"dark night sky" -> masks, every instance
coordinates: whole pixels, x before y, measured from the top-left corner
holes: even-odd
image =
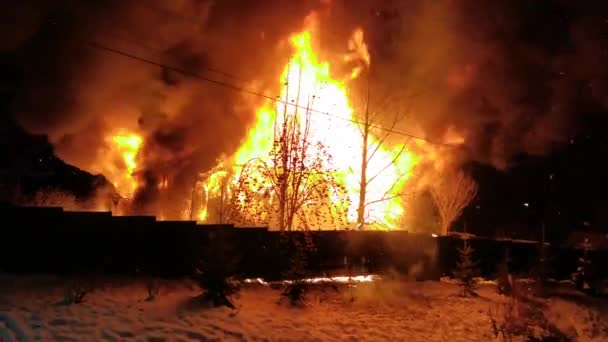
[[[484,235],[509,235],[524,238],[540,238],[542,223],[547,227],[547,238],[552,239],[566,238],[568,232],[575,230],[594,231],[608,233],[608,199],[606,195],[608,188],[608,164],[604,157],[608,148],[608,136],[605,131],[608,126],[607,112],[590,115],[585,121],[585,126],[578,134],[571,137],[567,144],[557,147],[555,151],[549,155],[540,157],[525,155],[517,157],[513,168],[507,171],[499,171],[487,165],[471,162],[470,168],[479,185],[478,198],[467,208],[456,229],[462,231],[465,221],[469,230]]]
[[[538,232],[541,222],[546,222],[550,238],[561,238],[573,229],[594,229],[608,232],[608,190],[606,154],[608,148],[608,3],[604,1],[569,1],[561,0],[486,2],[467,0],[453,0],[460,12],[452,16],[458,32],[455,44],[466,42],[461,51],[453,51],[454,59],[478,71],[479,76],[457,95],[445,102],[454,110],[450,117],[434,116],[435,122],[454,121],[467,133],[471,156],[467,165],[479,184],[479,196],[456,225],[456,230],[461,230],[465,221],[469,231],[489,235],[504,233],[530,238],[530,232]],[[5,1],[0,8],[0,105],[2,125],[6,128],[14,118],[47,128],[63,124],[55,116],[74,102],[73,94],[79,85],[74,79],[92,51],[72,48],[74,31],[92,29],[78,19],[77,1]],[[371,1],[347,16],[352,22],[360,21],[371,32],[368,39],[374,58],[390,55],[391,38],[395,31],[392,20],[397,17],[412,21],[396,1]],[[5,128],[1,137],[3,165],[10,165],[20,148],[27,155],[28,143],[12,144],[24,132]],[[257,6],[243,1],[227,1],[217,19],[209,22],[216,29],[226,23],[222,16],[231,11],[259,13]],[[99,1],[93,3],[118,14],[123,8],[121,1]],[[25,104],[33,114],[24,119],[18,115],[26,98],[38,99]],[[207,61],[181,58],[195,66]],[[427,123],[428,132],[438,131],[435,123]],[[274,28],[276,19],[268,19],[262,23]],[[243,14],[234,21],[245,22],[250,18]],[[502,170],[495,168],[497,159],[501,160]],[[32,138],[31,146],[44,144]],[[416,4],[406,10],[416,13]],[[543,141],[537,146],[530,141]],[[548,112],[535,117],[536,112]],[[305,12],[306,4],[298,10]]]

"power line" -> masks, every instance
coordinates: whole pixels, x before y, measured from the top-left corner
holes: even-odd
[[[162,58],[169,54],[169,50],[148,44],[144,41],[126,37],[122,34],[116,33],[120,31],[130,31],[132,27],[124,24],[116,19],[114,15],[103,15],[103,22],[109,24],[105,26],[114,28],[109,30],[96,30],[89,35],[98,34],[108,36],[151,52]],[[138,8],[142,8],[154,12],[158,15],[162,15],[166,19],[171,19],[176,23],[183,23],[185,20],[191,24],[198,25],[203,24],[198,18],[181,14],[172,10],[163,8],[148,2],[143,2],[137,3]],[[242,77],[208,66],[199,66],[207,71],[244,83],[249,82]],[[100,8],[111,11],[112,7],[107,4],[100,4],[94,4],[94,8]],[[89,41],[84,42],[89,43]]]
[[[152,46],[145,43],[128,38],[120,34],[108,30],[106,31],[98,31],[100,34],[109,36],[122,41],[129,44],[148,50],[160,56],[168,54],[168,50],[164,50],[158,47]],[[199,66],[209,72],[210,72],[230,78],[236,81],[243,82],[248,82],[244,79],[234,74],[229,73],[222,71],[218,69],[207,66]],[[85,41],[89,44],[91,42]],[[96,43],[100,46],[101,44]],[[117,48],[113,50],[118,50]]]
[[[340,117],[331,113],[313,109],[297,104],[281,100],[278,96],[275,97],[264,94],[236,85],[224,81],[212,79],[196,73],[177,67],[161,63],[120,50],[109,47],[93,41],[84,41],[90,46],[94,48],[119,55],[162,68],[167,70],[172,71],[191,77],[236,91],[264,98],[273,101],[309,111],[315,113],[324,115],[361,125],[366,125],[366,124],[357,120]],[[440,145],[450,147],[459,147],[456,145],[431,141],[425,138],[371,124],[367,125],[368,127],[403,136],[420,140],[436,145]]]
[[[329,116],[361,125],[366,125],[371,128],[427,142],[431,144],[455,148],[459,146],[452,144],[432,141],[422,137],[407,133],[398,131],[380,126],[341,117],[328,112],[317,110],[300,105],[280,100],[278,96],[276,98],[236,85],[221,81],[208,78],[190,71],[144,58],[121,50],[108,47],[96,42],[86,41],[91,46],[117,54],[176,72],[234,90],[265,98],[275,102],[282,103],[293,106],[297,108],[308,110],[312,112]],[[181,14],[172,10],[160,7],[150,3],[143,2],[138,5],[149,10],[162,14],[173,19],[178,19],[180,22],[187,21],[191,24],[199,25],[201,23],[198,18]],[[141,42],[135,42],[131,39],[110,32],[106,32],[110,35],[112,35],[119,39],[158,53],[166,53]],[[240,82],[246,82],[242,77],[214,68],[202,66],[205,70],[214,73],[227,77]]]

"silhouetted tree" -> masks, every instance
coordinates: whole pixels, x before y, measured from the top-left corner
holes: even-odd
[[[478,283],[476,277],[478,275],[477,262],[473,258],[474,249],[469,244],[467,239],[465,239],[463,248],[459,250],[459,259],[454,274],[462,290],[461,294],[463,297],[470,296],[477,296],[476,290],[478,286]]]
[[[505,248],[502,258],[498,265],[497,270],[497,290],[499,294],[511,295],[513,290],[513,282],[509,267],[510,258],[509,253],[509,249]]]
[[[274,142],[267,158],[255,158],[243,165],[231,196],[231,221],[240,224],[268,225],[277,228],[281,231],[290,231],[296,229],[307,229],[326,225],[339,226],[346,224],[346,216],[350,201],[345,187],[336,179],[336,171],[328,168],[331,163],[332,157],[321,142],[310,141],[311,110],[314,100],[314,96],[308,100],[308,105],[305,109],[285,103],[282,112],[277,115],[274,128]],[[294,101],[300,104],[299,92]]]
[[[231,240],[229,231],[219,230],[218,231],[209,233],[209,239],[201,256],[192,278],[204,292],[201,297],[201,299],[215,306],[223,306],[234,307],[229,297],[239,290],[238,284],[233,280],[238,264],[238,257]]]
[[[539,257],[537,263],[535,278],[535,292],[537,296],[546,296],[546,287],[547,279],[549,275],[549,251],[548,246],[545,240],[545,227],[543,223],[542,230],[542,237],[539,243]]]
[[[461,214],[463,210],[475,197],[477,193],[477,185],[473,179],[466,175],[461,171],[457,172],[449,172],[441,175],[441,180],[430,187],[430,192],[437,207],[441,220],[440,228],[443,235],[447,234],[452,224]]]
[[[357,229],[363,229],[370,219],[369,207],[380,202],[386,202],[396,199],[401,200],[406,194],[401,191],[404,182],[407,178],[407,172],[400,172],[392,182],[383,189],[381,195],[372,196],[368,189],[384,175],[388,169],[412,158],[407,149],[407,143],[400,144],[392,151],[387,150],[386,142],[397,126],[409,112],[410,106],[392,106],[393,102],[403,102],[395,98],[395,92],[388,92],[371,103],[369,86],[367,96],[362,113],[362,121],[359,125],[362,138],[359,189],[359,196],[357,210]],[[382,152],[390,154],[390,159],[380,161],[379,157]],[[389,124],[385,125],[383,121],[387,121],[388,117],[393,117]],[[379,218],[370,217],[375,221]],[[376,169],[371,167],[377,165]],[[399,94],[402,98],[404,94]]]
[[[293,305],[298,305],[302,304],[306,293],[309,289],[309,285],[305,280],[309,275],[309,256],[315,249],[315,247],[309,232],[304,232],[302,236],[294,235],[288,235],[284,236],[284,241],[290,244],[292,254],[290,258],[289,268],[284,275],[286,279],[291,281],[284,289],[281,295],[289,299],[290,303]]]

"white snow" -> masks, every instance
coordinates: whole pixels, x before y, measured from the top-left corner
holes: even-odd
[[[26,277],[2,276],[0,280],[0,341],[207,341],[211,340],[234,341],[495,341],[488,312],[510,299],[496,294],[493,284],[481,286],[479,298],[460,298],[455,284],[439,282],[378,281],[339,286],[338,291],[328,287],[317,287],[308,295],[305,308],[292,307],[280,300],[281,290],[254,283],[245,285],[239,294],[232,298],[238,309],[203,307],[192,299],[201,293],[197,288],[187,281],[163,282],[158,299],[145,301],[147,294],[145,283],[141,281],[97,281],[95,290],[88,294],[81,304],[64,305],[60,303],[64,297],[67,282],[51,277]],[[582,341],[594,340],[586,337],[599,332],[606,318],[602,313],[564,299],[547,299],[548,315],[559,328]]]

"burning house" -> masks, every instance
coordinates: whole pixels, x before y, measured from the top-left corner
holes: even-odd
[[[119,204],[110,209],[116,214],[153,214],[161,219],[268,226],[277,229],[322,228],[415,229],[415,200],[427,196],[430,188],[450,183],[449,175],[469,161],[481,161],[505,170],[513,156],[520,153],[543,154],[565,137],[572,119],[565,114],[576,98],[568,89],[587,75],[585,70],[553,80],[553,68],[566,68],[595,50],[578,32],[588,32],[588,25],[573,25],[573,53],[556,54],[547,48],[510,60],[509,55],[526,49],[511,49],[509,37],[518,33],[516,27],[498,31],[506,37],[494,37],[470,22],[493,28],[486,15],[470,9],[467,1],[405,4],[371,1],[354,6],[345,2],[321,0],[290,4],[249,4],[238,2],[184,1],[170,5],[156,0],[144,5],[111,1],[89,4],[60,3],[35,18],[24,9],[15,16],[23,15],[22,25],[15,26],[10,52],[30,56],[39,49],[48,50],[49,59],[23,59],[25,91],[18,93],[10,108],[29,132],[47,135],[57,155],[64,161],[93,174],[104,175],[120,196]],[[543,56],[557,61],[547,74],[510,71],[536,70]],[[537,102],[525,96],[530,88],[553,94]],[[505,13],[499,5],[486,8],[493,15]],[[440,230],[450,229],[444,221]]]

